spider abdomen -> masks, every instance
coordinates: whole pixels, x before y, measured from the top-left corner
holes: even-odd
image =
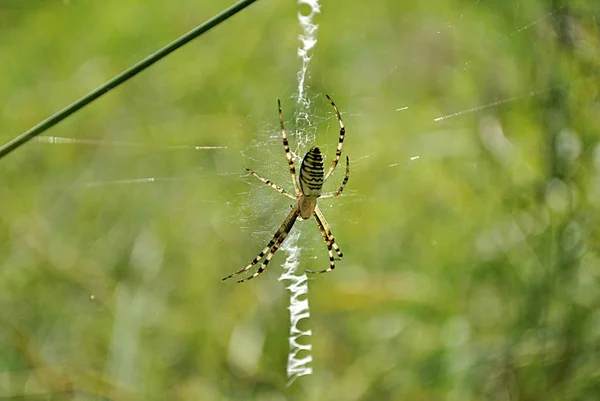
[[[318,147],[313,147],[306,154],[302,161],[299,177],[299,182],[301,191],[304,196],[313,197],[317,197],[321,195],[324,179],[324,172],[322,155]]]

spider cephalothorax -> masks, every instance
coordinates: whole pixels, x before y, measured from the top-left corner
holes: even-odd
[[[292,156],[284,127],[280,101],[278,100],[279,115],[284,147],[295,192],[296,195],[292,195],[271,181],[262,177],[250,169],[245,169],[263,182],[283,195],[296,201],[285,220],[266,247],[262,250],[252,262],[244,268],[222,279],[225,280],[245,272],[255,265],[267,254],[265,260],[255,273],[248,277],[238,281],[240,283],[254,278],[264,271],[274,254],[283,242],[298,218],[307,219],[314,215],[316,223],[328,249],[330,264],[329,268],[319,271],[307,271],[313,273],[324,273],[335,269],[334,254],[334,249],[340,259],[344,256],[336,243],[324,216],[317,205],[317,199],[322,198],[329,198],[339,196],[342,192],[349,178],[349,158],[346,156],[346,174],[340,187],[336,192],[322,193],[322,189],[324,184],[335,169],[341,156],[343,143],[345,135],[345,128],[338,109],[330,97],[326,95],[334,109],[340,128],[340,134],[335,156],[328,170],[324,172],[322,155],[318,147],[311,148],[303,158],[299,175],[297,180]]]

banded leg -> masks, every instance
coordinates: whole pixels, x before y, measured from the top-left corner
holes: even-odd
[[[331,192],[325,193],[320,196],[320,198],[330,198],[339,196],[342,192],[345,187],[345,186],[349,179],[349,159],[350,158],[346,157],[346,171],[345,176],[341,185],[339,189],[335,192]]]
[[[280,99],[278,99],[278,105],[280,124],[282,133],[283,143],[284,148],[289,166],[291,178],[294,188],[296,194],[299,194],[300,192],[296,178],[296,174],[292,154],[290,150],[289,144],[284,126]]]
[[[328,254],[330,262],[330,267],[327,269],[319,271],[307,270],[305,271],[310,273],[317,274],[324,273],[333,270],[335,266],[334,256],[332,246],[332,241],[329,239],[322,222],[315,213],[313,213],[316,222],[320,232],[326,244],[328,250]]]
[[[272,246],[276,250],[283,241],[285,237],[294,224],[299,214],[299,209],[297,205],[291,208],[291,210],[287,217],[283,223],[279,228],[271,240],[267,245],[257,256],[251,263],[242,269],[227,276],[222,279],[223,281],[243,273],[249,270],[253,266],[259,262],[268,251],[269,254],[274,253]],[[275,248],[274,244],[279,243]],[[262,270],[265,269],[261,266]],[[283,239],[280,238],[283,236]]]
[[[323,214],[320,210],[318,206],[316,206],[314,211],[314,215],[316,219],[320,220],[321,224],[324,228],[324,229],[329,241],[331,241],[333,249],[335,250],[341,260],[343,258],[343,254],[338,246],[335,241],[335,239]]]
[[[345,135],[345,127],[341,118],[339,111],[337,107],[330,97],[326,95],[327,98],[333,107],[335,111],[339,124],[340,128],[340,135],[336,152],[335,156],[332,161],[332,163],[325,175],[324,180],[326,181],[336,167],[341,156],[343,143]]]
[[[296,197],[290,194],[282,188],[277,185],[270,180],[264,178],[259,175],[254,171],[248,168],[246,168],[247,171],[257,178],[270,187],[274,189],[283,195],[296,201],[297,199]]]
[[[262,273],[266,269],[268,264],[287,236],[292,227],[296,220],[295,219],[291,221],[289,226],[281,235],[274,245],[272,246],[263,263],[255,273],[248,277],[244,279],[239,280],[238,283],[242,283],[246,281],[250,280],[256,277]]]

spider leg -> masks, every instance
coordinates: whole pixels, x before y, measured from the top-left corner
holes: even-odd
[[[290,194],[282,188],[277,185],[270,180],[264,178],[259,175],[254,171],[250,169],[246,168],[247,171],[267,185],[280,193],[285,196],[292,199],[296,200],[298,199],[294,196]]]
[[[291,178],[294,188],[296,194],[300,194],[300,190],[298,186],[292,153],[291,153],[284,125],[280,100],[278,98],[278,103],[279,117],[282,134],[284,150],[285,150],[286,156],[289,166]]]
[[[315,208],[313,215],[314,215],[317,225],[326,244],[330,261],[330,265],[327,269],[319,271],[306,270],[306,272],[317,274],[325,273],[333,270],[335,267],[334,257],[332,249],[333,247],[340,259],[344,256],[341,251],[335,242],[335,239],[331,232],[327,223],[325,220],[323,215],[318,208]]]
[[[332,246],[332,242],[330,241],[328,236],[322,223],[318,217],[315,213],[313,213],[316,222],[320,232],[326,244],[328,250],[328,254],[330,262],[330,268],[324,271],[318,271],[306,270],[307,272],[314,273],[320,273],[333,270],[335,267],[334,255]]]
[[[290,225],[287,231],[283,232],[279,238],[271,248],[265,259],[265,260],[256,272],[250,276],[246,278],[239,280],[238,283],[242,283],[246,281],[250,280],[256,277],[262,273],[267,267],[267,266],[277,250],[278,250],[280,246],[286,238],[289,231],[295,222],[295,220],[292,220]]]
[[[332,163],[324,177],[324,181],[326,181],[334,170],[337,165],[339,160],[341,156],[343,143],[345,135],[345,127],[341,118],[339,111],[337,107],[330,97],[326,95],[327,98],[333,107],[335,111],[337,119],[339,123],[340,129],[340,135],[336,152],[335,156],[332,161]]]
[[[329,241],[331,241],[333,249],[335,250],[341,260],[343,258],[343,254],[338,246],[335,241],[335,239],[323,214],[318,207],[319,206],[316,206],[314,212],[314,216],[320,220],[321,224],[322,225],[327,236]]]
[[[341,185],[339,189],[335,192],[331,192],[325,193],[320,196],[322,198],[330,198],[339,196],[342,192],[345,187],[345,186],[349,179],[349,159],[350,158],[346,157],[346,171],[345,176]]]
[[[299,209],[297,205],[292,208],[290,212],[271,240],[267,245],[257,256],[252,262],[242,269],[227,276],[222,279],[223,281],[243,273],[247,271],[261,260],[268,251],[267,259],[258,272],[249,278],[248,279],[252,278],[261,273],[265,268],[273,254],[279,247],[294,224],[299,214]]]

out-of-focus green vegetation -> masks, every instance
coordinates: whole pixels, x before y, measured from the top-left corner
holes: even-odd
[[[33,141],[0,161],[0,399],[161,400],[595,400],[600,398],[599,221],[600,190],[599,3],[593,0],[567,2],[530,0],[323,1],[316,49],[310,68],[310,91],[318,123],[317,141],[331,158],[337,138],[336,122],[323,95],[328,92],[340,107],[348,130],[344,150],[353,163],[347,196],[321,203],[345,257],[333,272],[310,282],[311,319],[302,324],[313,331],[313,373],[286,387],[285,367],[288,349],[288,298],[279,276],[284,255],[278,255],[262,277],[240,286],[219,279],[249,262],[264,245],[287,213],[288,201],[241,173],[247,165],[290,189],[277,129],[276,97],[282,98],[292,142],[297,60],[296,2],[262,0],[47,132],[47,136],[134,143],[144,146],[54,145]],[[5,1],[0,2],[0,141],[4,143],[227,6],[221,1]],[[318,270],[327,265],[326,249],[313,222],[299,222],[306,244],[302,251],[304,267]],[[177,145],[227,145],[221,150],[165,149]],[[122,182],[147,177],[175,179],[146,183]],[[341,168],[332,179],[339,184]]]

